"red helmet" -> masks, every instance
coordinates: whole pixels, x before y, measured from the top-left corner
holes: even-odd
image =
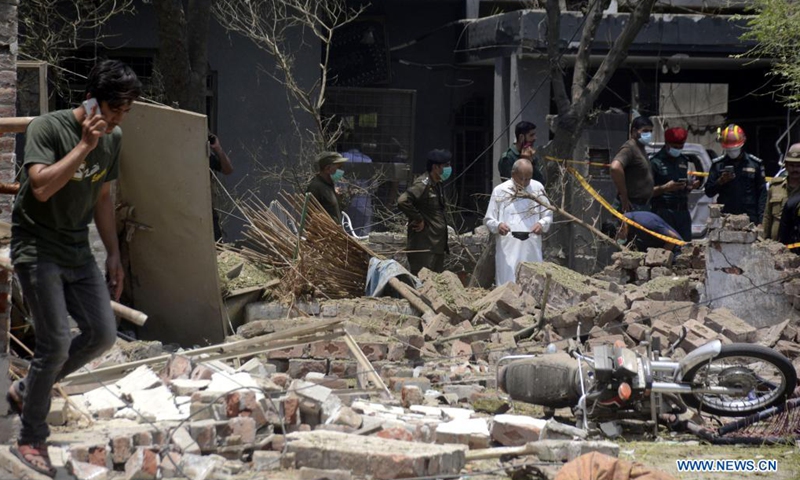
[[[743,146],[746,140],[746,136],[743,129],[737,125],[733,124],[729,124],[719,135],[718,140],[723,148],[737,148]]]

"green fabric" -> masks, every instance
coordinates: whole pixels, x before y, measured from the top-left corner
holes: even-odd
[[[498,163],[498,168],[501,179],[503,181],[510,179],[513,165],[520,157],[520,153],[513,143],[508,150],[502,155]],[[533,160],[534,169],[533,170],[532,179],[540,182],[543,186],[546,185],[545,177],[541,167],[542,167],[542,160],[536,155],[534,155]]]
[[[61,110],[36,118],[31,122],[26,131],[24,167],[21,178],[21,186],[13,207],[11,254],[14,264],[31,263],[39,261],[50,261],[64,267],[78,267],[93,260],[88,238],[88,225],[93,219],[94,207],[104,182],[115,180],[118,176],[122,131],[118,126],[109,134],[101,137],[96,148],[89,153],[70,181],[44,203],[34,197],[27,174],[27,167],[34,164],[51,165],[62,159],[79,144],[83,129],[71,110]]]
[[[434,183],[426,172],[415,179],[409,188],[398,198],[398,208],[412,221],[424,220],[425,224],[424,229],[420,232],[414,232],[409,224],[407,249],[411,251],[419,250],[437,254],[441,254],[447,252],[447,225],[445,215],[445,205],[441,183]]]
[[[341,209],[338,197],[336,194],[334,183],[329,183],[319,175],[315,175],[307,187],[306,192],[311,193],[330,216],[339,224],[341,223]]]

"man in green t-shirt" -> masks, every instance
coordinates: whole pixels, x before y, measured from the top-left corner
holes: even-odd
[[[27,465],[44,474],[54,476],[55,472],[47,454],[46,441],[50,433],[46,420],[50,407],[50,395],[53,385],[111,347],[116,339],[116,322],[110,306],[110,294],[117,300],[122,292],[123,276],[111,195],[111,183],[118,175],[122,133],[119,125],[141,92],[141,84],[130,67],[118,61],[106,60],[96,65],[88,77],[85,102],[77,108],[53,112],[34,119],[27,128],[21,187],[13,208],[11,257],[31,312],[36,334],[36,349],[27,377],[13,383],[8,392],[9,405],[21,414],[22,425],[17,444],[11,451]],[[94,220],[107,253],[107,286],[92,256],[88,239],[88,224]],[[71,339],[68,315],[74,319],[82,332]]]

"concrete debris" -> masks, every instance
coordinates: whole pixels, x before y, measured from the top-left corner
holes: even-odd
[[[614,443],[596,441],[599,432],[569,426],[568,411],[532,413],[497,392],[496,365],[508,354],[541,354],[549,347],[564,351],[580,330],[586,350],[617,341],[638,349],[641,342],[658,339],[664,348],[687,332],[672,357],[677,359],[710,341],[757,343],[780,351],[800,367],[800,279],[781,280],[800,272],[800,262],[780,244],[751,240],[752,226],[742,218],[716,216],[710,247],[689,244],[679,254],[659,249],[614,253],[613,263],[591,278],[552,263],[521,264],[517,281],[490,290],[466,288],[456,273],[421,271],[420,300],[437,313],[424,318],[407,300],[367,298],[297,302],[292,306],[274,302],[249,303],[244,309],[245,322],[226,343],[199,352],[181,351],[167,355],[158,343],[120,342],[91,368],[131,365],[102,375],[103,387],[67,384],[71,401],[53,398],[48,423],[71,435],[67,456],[70,470],[79,479],[232,478],[325,478],[345,480],[369,475],[376,479],[459,475],[472,453],[534,446],[540,462],[567,462],[593,451],[617,457],[620,448]],[[734,302],[719,300],[737,289],[750,288]],[[319,341],[297,340],[296,329],[318,336]],[[545,313],[540,310],[548,275],[551,280]],[[14,463],[0,450],[4,469]],[[612,430],[631,428],[619,421]],[[93,418],[95,425],[87,426],[83,415]]]

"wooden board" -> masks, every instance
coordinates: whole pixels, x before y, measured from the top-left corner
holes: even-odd
[[[136,231],[128,245],[131,306],[146,313],[150,318],[139,334],[144,339],[179,344],[186,347],[219,343],[224,340],[224,325],[218,280],[212,220],[210,174],[208,157],[206,117],[195,113],[136,102],[122,125],[123,137],[118,199],[121,203],[134,206],[134,221],[153,227],[151,231]]]

